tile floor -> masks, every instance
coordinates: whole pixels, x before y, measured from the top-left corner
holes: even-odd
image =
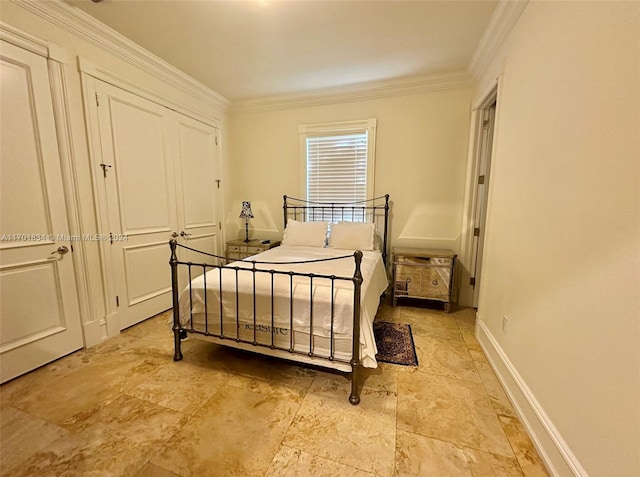
[[[359,406],[348,404],[349,382],[343,374],[327,372],[221,347],[191,339],[184,342],[184,361],[172,362],[172,337],[166,323],[168,313],[153,318],[94,348],[72,354],[0,387],[1,407],[0,475],[15,476],[311,476],[541,476],[548,475],[474,337],[474,309],[460,309],[448,315],[434,309],[382,305],[376,319],[411,323],[420,366],[414,368],[385,364],[367,373]]]

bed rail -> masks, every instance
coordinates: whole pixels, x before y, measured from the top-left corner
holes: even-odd
[[[351,367],[351,390],[349,401],[354,405],[360,402],[358,375],[361,362],[360,351],[361,289],[363,281],[361,266],[363,254],[359,251],[343,256],[310,260],[285,262],[275,262],[244,260],[251,267],[229,266],[178,260],[177,249],[184,249],[218,259],[225,263],[229,258],[200,251],[178,243],[176,239],[171,239],[169,243],[171,251],[170,257],[173,307],[174,361],[182,360],[181,339],[189,332],[258,347],[325,360],[345,363]],[[335,293],[337,282],[349,282],[353,284],[353,313],[351,355],[350,359],[337,357],[334,343]],[[330,288],[330,302],[329,353],[319,353],[315,342],[318,338],[314,333],[314,308],[318,303],[314,296],[314,282],[320,281]],[[295,280],[309,280],[309,301],[308,346],[303,351],[298,343],[294,343],[294,332],[306,332],[294,323]],[[278,270],[276,266],[343,260],[354,259],[355,268],[353,276],[349,277]],[[283,277],[289,284],[289,329],[279,326],[275,319],[274,294],[276,277]],[[270,322],[266,325],[258,319],[256,285],[261,276],[266,276],[271,285]],[[193,314],[194,304],[192,285],[194,275],[201,271],[204,282],[204,327],[196,325]],[[248,276],[252,285],[252,323],[241,323],[240,303],[243,293],[239,284],[242,278],[245,283]],[[189,317],[181,317],[179,284],[180,280],[179,266],[185,268],[188,281]],[[229,288],[224,289],[223,281],[231,276],[231,287],[235,292],[235,316],[227,314],[223,305],[223,293],[229,293]],[[207,274],[217,281],[216,288],[220,298],[216,303],[210,304],[207,295]],[[270,342],[264,342],[258,339],[258,331],[270,332]],[[241,326],[248,327],[254,332],[252,337],[241,337]],[[209,324],[209,311],[218,315],[219,323]],[[233,330],[225,329],[225,318],[234,322]],[[286,347],[279,335],[288,334],[289,338]],[[219,271],[212,275],[211,270]]]

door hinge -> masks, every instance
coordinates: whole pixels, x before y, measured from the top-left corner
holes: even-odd
[[[99,97],[97,91],[95,94],[96,106],[99,107]]]
[[[221,231],[221,222],[219,222],[219,228]]]
[[[217,188],[220,189],[220,184],[221,180],[219,179],[215,180],[215,181],[217,184]]]
[[[215,144],[218,145],[218,138],[219,137],[215,136]]]
[[[119,307],[119,296],[116,296],[116,306]]]
[[[112,243],[113,245],[113,233],[110,232],[109,235],[111,245]]]
[[[71,252],[75,251],[74,250],[73,246],[74,245],[70,244]]]
[[[480,175],[478,178],[478,184],[482,185],[483,184],[485,183],[485,177],[484,175]]]
[[[474,277],[471,277],[469,283],[471,286],[475,286],[475,281],[476,281]]]
[[[481,228],[478,227],[474,228],[474,235],[475,237],[479,237],[480,233],[480,229]]]
[[[106,180],[107,174],[107,170],[113,166],[108,164],[102,163],[101,162],[100,166],[103,170],[103,175]]]
[[[483,120],[482,124],[482,128],[485,130],[489,129],[489,126],[490,122],[487,118],[487,120]]]

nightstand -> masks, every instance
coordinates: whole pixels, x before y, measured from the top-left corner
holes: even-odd
[[[398,298],[407,298],[443,301],[445,311],[449,313],[452,300],[453,282],[455,262],[457,255],[451,250],[442,250],[394,247],[392,251],[393,269],[393,282],[394,286],[392,303],[395,307]]]
[[[250,240],[248,243],[241,239],[228,241],[226,243],[226,251],[225,256],[231,261],[240,260],[257,254],[280,245],[280,241],[271,241],[268,243],[262,243],[262,241],[258,239]]]

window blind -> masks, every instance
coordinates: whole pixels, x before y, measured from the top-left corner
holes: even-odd
[[[307,200],[325,202],[352,202],[366,199],[367,187],[367,131],[355,134],[307,137]]]

